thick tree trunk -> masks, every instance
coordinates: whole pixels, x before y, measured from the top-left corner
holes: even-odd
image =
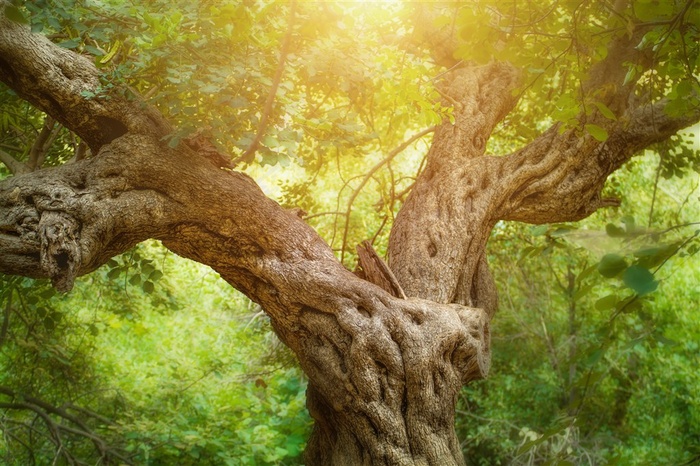
[[[0,209],[5,220],[0,238],[4,252],[0,266],[5,272],[51,276],[58,287],[70,288],[70,277],[92,270],[109,257],[145,238],[156,237],[177,254],[211,265],[223,278],[265,307],[280,338],[296,352],[310,380],[309,409],[318,422],[309,450],[309,464],[327,464],[327,457],[340,464],[461,464],[460,448],[453,430],[454,406],[458,390],[466,381],[485,375],[489,365],[487,316],[479,309],[418,299],[399,299],[344,269],[324,242],[306,224],[268,199],[246,175],[221,170],[187,150],[174,151],[142,136],[124,136],[105,146],[96,157],[79,163],[12,178],[0,187]]]
[[[89,61],[59,47],[0,15],[0,80],[75,132],[90,146],[95,157],[69,165],[19,176],[0,182],[0,272],[50,278],[59,289],[70,290],[75,277],[89,272],[140,241],[155,237],[176,253],[211,266],[232,285],[263,306],[280,338],[296,353],[309,380],[308,408],[316,423],[307,451],[307,464],[428,465],[464,465],[454,427],[454,409],[459,389],[468,381],[485,376],[489,367],[489,321],[496,309],[496,294],[484,255],[490,230],[501,218],[539,223],[582,218],[610,202],[598,198],[606,177],[637,150],[699,119],[699,114],[673,120],[658,110],[663,103],[628,109],[621,104],[615,108],[626,113],[625,124],[608,124],[610,137],[605,144],[571,131],[560,134],[555,127],[515,154],[499,157],[484,155],[485,144],[494,126],[513,106],[512,90],[518,75],[509,65],[494,63],[485,67],[457,69],[446,75],[443,91],[455,104],[456,123],[445,122],[436,133],[426,167],[395,223],[390,242],[390,264],[408,299],[399,298],[345,270],[322,239],[298,217],[267,198],[248,176],[219,168],[184,144],[173,150],[161,142],[170,127],[152,108],[117,94],[98,102],[83,97],[83,91],[97,92],[98,72]]]

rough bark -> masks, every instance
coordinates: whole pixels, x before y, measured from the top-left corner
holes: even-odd
[[[700,108],[680,117],[671,117],[663,111],[667,101],[652,102],[637,99],[634,94],[634,82],[623,85],[628,64],[635,63],[644,69],[650,66],[649,56],[635,48],[645,30],[641,26],[629,34],[612,41],[606,59],[593,66],[583,87],[584,93],[593,94],[619,117],[616,121],[608,120],[598,113],[580,116],[580,122],[593,123],[607,129],[609,137],[604,143],[578,128],[560,132],[558,123],[516,153],[499,156],[484,154],[485,145],[494,127],[514,106],[513,92],[518,82],[518,72],[506,63],[494,62],[486,66],[458,68],[446,74],[441,91],[446,97],[445,105],[455,105],[455,124],[445,122],[436,132],[426,166],[397,217],[391,232],[389,248],[389,262],[407,296],[419,296],[439,302],[454,302],[481,307],[492,317],[497,307],[496,293],[484,254],[490,231],[499,220],[512,220],[536,224],[581,220],[601,208],[620,204],[616,199],[602,199],[600,195],[607,177],[643,148],[666,139],[678,131],[700,120]],[[445,53],[443,42],[437,53],[442,57]]]
[[[174,150],[161,142],[165,125],[137,100],[116,94],[93,109],[96,102],[81,95],[82,91],[96,92],[96,73],[89,61],[74,57],[16,24],[2,19],[0,41],[0,79],[84,138],[96,156],[68,165],[17,176],[0,184],[0,271],[52,279],[57,287],[70,290],[74,277],[90,272],[114,255],[147,238],[156,238],[176,253],[212,266],[223,278],[264,307],[281,339],[295,351],[309,379],[309,408],[317,423],[306,454],[310,464],[463,464],[453,426],[455,401],[460,387],[469,380],[485,376],[489,365],[489,337],[486,316],[482,310],[454,304],[441,304],[417,298],[399,299],[346,270],[336,259],[327,244],[299,218],[268,199],[248,176],[222,169],[184,145]],[[105,114],[120,128],[119,134],[110,133],[101,123]],[[69,60],[71,73],[57,72],[54,67],[65,68],[64,61]]]
[[[483,311],[454,304],[439,304],[417,298],[406,300],[394,297],[347,271],[310,227],[269,199],[243,174],[221,170],[186,150],[168,150],[144,136],[125,135],[104,147],[96,157],[71,165],[11,178],[0,186],[0,211],[4,220],[0,237],[2,271],[52,277],[56,286],[69,288],[68,277],[88,272],[113,255],[148,237],[158,238],[174,252],[212,266],[224,279],[265,307],[280,338],[296,352],[310,381],[309,409],[320,421],[309,451],[312,464],[323,464],[329,454],[334,464],[355,464],[359,458],[372,464],[451,464],[445,458],[459,458],[459,445],[452,429],[453,409],[459,387],[468,380],[484,376],[489,364],[487,319]],[[321,413],[331,413],[332,422]]]
[[[147,132],[154,136],[162,137],[170,133],[171,128],[161,115],[152,107],[141,108],[138,98],[130,98],[126,88],[107,93],[101,85],[99,72],[89,58],[57,46],[44,36],[31,33],[30,29],[8,20],[3,13],[0,17],[0,80],[16,91],[19,96],[41,109],[78,135],[96,154],[101,146],[127,133],[140,134]],[[6,4],[3,0],[0,6],[3,11]],[[26,72],[34,69],[34,73]]]
[[[486,242],[496,219],[492,219],[491,197],[498,186],[497,173],[492,173],[492,159],[483,156],[487,141],[494,127],[512,108],[515,102],[511,92],[517,86],[519,78],[516,70],[506,64],[494,63],[485,67],[457,69],[450,74],[442,91],[450,100],[456,103],[454,124],[446,122],[436,131],[426,166],[397,217],[391,232],[389,251],[389,263],[408,296],[419,296],[439,302],[457,302],[482,307],[492,316],[496,308],[496,293],[484,256]]]
[[[663,138],[700,117],[695,114],[684,119],[658,118],[650,128],[648,115],[663,103],[626,109],[626,124],[608,125],[611,138],[604,144],[572,130],[559,135],[556,126],[516,153],[500,157],[484,155],[484,147],[493,128],[514,105],[511,91],[518,81],[518,73],[506,64],[456,69],[446,75],[443,91],[457,106],[455,124],[445,122],[436,133],[426,167],[395,223],[390,239],[390,265],[407,299],[395,296],[344,269],[323,240],[298,217],[267,198],[249,176],[226,170],[185,145],[172,149],[161,141],[170,130],[163,118],[136,97],[114,92],[109,99],[85,98],[86,93],[99,93],[98,72],[90,62],[0,16],[0,80],[80,136],[90,147],[94,156],[76,163],[16,176],[0,184],[0,272],[50,278],[58,288],[69,290],[75,277],[89,272],[140,241],[155,237],[176,253],[211,266],[232,285],[263,306],[280,338],[296,353],[309,379],[308,408],[316,423],[307,451],[307,464],[464,465],[454,427],[454,409],[459,389],[468,381],[485,376],[489,367],[489,321],[496,309],[496,295],[484,254],[490,230],[499,219],[545,222],[582,218],[609,202],[598,197],[605,178],[638,149]]]

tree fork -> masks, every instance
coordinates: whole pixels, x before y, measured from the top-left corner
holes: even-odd
[[[459,388],[467,381],[485,376],[490,365],[488,319],[482,310],[454,304],[439,304],[420,299],[400,299],[344,269],[327,245],[307,224],[264,196],[255,183],[244,175],[218,169],[184,147],[174,150],[145,136],[125,135],[104,146],[96,158],[8,179],[0,185],[0,217],[9,220],[3,223],[0,243],[15,255],[3,254],[2,271],[26,274],[29,263],[36,276],[50,276],[58,287],[70,288],[70,273],[81,276],[137,242],[150,237],[157,238],[176,253],[212,266],[223,278],[264,307],[280,337],[297,355],[310,379],[312,398],[309,405],[318,423],[313,444],[323,447],[309,453],[310,463],[319,451],[333,452],[335,462],[370,458],[372,464],[462,464],[453,425],[454,408]],[[331,419],[319,418],[325,412]]]
[[[351,274],[336,259],[328,246],[312,229],[265,196],[250,178],[242,174],[218,169],[184,147],[170,149],[161,142],[161,125],[142,124],[106,141],[90,122],[69,114],[60,120],[91,143],[95,157],[64,167],[37,172],[3,182],[0,188],[0,209],[8,213],[0,240],[12,254],[3,255],[0,265],[5,272],[50,276],[56,284],[68,289],[72,281],[63,279],[66,266],[77,276],[95,269],[110,257],[147,238],[157,238],[176,253],[212,266],[223,278],[264,307],[281,339],[296,352],[310,380],[310,408],[318,423],[307,455],[310,463],[323,464],[323,454],[331,454],[335,462],[386,464],[463,464],[454,429],[454,409],[458,390],[466,381],[486,375],[490,363],[488,319],[481,310],[453,304],[439,304],[419,299],[402,300]],[[0,50],[7,66],[0,77],[30,99],[38,91],[33,80],[22,77],[42,72],[6,42],[33,40],[49,65],[66,58],[49,42],[25,33],[0,37]],[[56,73],[59,82],[45,86],[61,109],[90,115],[91,100],[74,106],[60,103],[85,100],[79,92],[94,89],[96,73],[87,61],[77,61],[85,70],[71,75],[77,82],[62,84],[66,74]],[[80,227],[59,229],[59,235],[49,244],[70,245],[72,254],[45,254],[57,267],[39,253],[43,240],[33,219],[55,220],[44,232],[58,228],[57,220]],[[114,119],[141,121],[136,106],[126,106],[116,94],[98,110]],[[41,99],[33,102],[50,113],[58,110]]]

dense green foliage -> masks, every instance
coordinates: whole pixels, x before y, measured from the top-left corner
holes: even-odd
[[[21,396],[30,394],[87,420],[88,427],[138,464],[273,464],[300,456],[310,423],[304,408],[304,380],[287,351],[273,338],[262,314],[205,267],[185,263],[155,244],[139,247],[81,281],[71,296],[58,296],[44,283],[5,276],[2,283],[4,309],[11,309],[11,319],[2,350],[2,387],[10,387]],[[35,411],[5,411],[0,457],[7,465],[43,464],[56,454],[45,427],[34,421]],[[68,431],[62,433],[66,446],[74,456],[87,460],[96,454],[87,440]],[[144,277],[163,275],[151,289]]]
[[[699,324],[696,305],[700,300],[700,271],[696,253],[700,247],[698,178],[659,180],[656,199],[646,181],[659,169],[658,155],[652,153],[632,163],[616,178],[625,195],[622,211],[604,211],[579,224],[532,227],[508,225],[494,231],[491,244],[492,260],[500,291],[500,312],[493,326],[494,365],[491,378],[464,389],[460,421],[466,448],[477,464],[616,464],[691,464],[700,454],[700,377],[697,371]]]
[[[353,245],[367,238],[383,251],[393,219],[420,169],[429,138],[410,138],[451,115],[434,86],[444,69],[430,60],[414,22],[421,6],[317,2],[189,1],[155,0],[149,2],[38,0],[19,5],[15,15],[66,48],[90,55],[104,72],[102,92],[85,97],[105,100],[124,84],[151,100],[179,129],[168,138],[173,147],[194,134],[204,134],[250,172],[269,194],[288,207],[299,207],[348,267],[354,266]],[[493,323],[493,365],[491,378],[463,389],[457,426],[472,464],[680,464],[700,457],[700,377],[697,371],[700,333],[697,305],[700,301],[698,177],[700,150],[697,136],[683,135],[656,147],[612,177],[605,190],[623,201],[621,209],[600,212],[581,224],[530,226],[499,223],[493,233],[489,252],[500,293],[500,311]],[[140,246],[79,281],[70,296],[57,296],[46,282],[0,276],[0,463],[15,466],[69,463],[75,458],[92,465],[105,449],[136,464],[298,464],[310,423],[304,407],[304,376],[273,335],[263,313],[202,266],[184,262],[153,242]],[[453,3],[430,21],[454,26],[460,42],[456,59],[483,63],[495,57],[509,60],[526,71],[519,106],[490,141],[490,151],[499,155],[521,146],[555,121],[605,140],[606,130],[579,118],[596,111],[611,119],[620,117],[595,99],[581,100],[580,87],[592,63],[607,54],[607,45],[635,20],[651,23],[640,47],[654,55],[654,70],[641,78],[646,93],[671,96],[668,112],[682,112],[697,104],[700,8],[697,2],[639,0],[631,17],[612,15],[610,2],[573,1]],[[4,87],[0,91],[0,149],[25,162],[36,135],[50,122]],[[65,128],[55,127],[41,166],[64,164],[79,150],[80,141]],[[268,116],[263,112],[273,88],[277,91]],[[629,80],[639,78],[637,68],[629,67]]]

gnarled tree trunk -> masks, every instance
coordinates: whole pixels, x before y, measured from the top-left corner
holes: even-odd
[[[92,271],[115,255],[148,238],[157,238],[173,252],[211,266],[229,283],[263,306],[280,338],[296,353],[309,380],[308,408],[316,423],[307,451],[307,464],[464,465],[454,427],[455,404],[460,388],[468,381],[485,376],[489,367],[489,322],[496,310],[496,293],[485,258],[486,239],[499,219],[540,223],[579,219],[612,202],[598,197],[606,177],[640,148],[663,139],[700,118],[698,114],[673,119],[659,111],[663,103],[628,106],[631,87],[608,97],[607,105],[626,116],[625,123],[603,122],[611,135],[606,144],[571,130],[561,133],[554,127],[516,153],[499,157],[483,154],[492,129],[515,105],[512,91],[518,84],[518,72],[505,63],[458,68],[445,75],[442,91],[455,106],[455,123],[445,122],[436,132],[426,167],[394,224],[390,239],[389,264],[408,298],[397,297],[344,269],[327,245],[305,222],[266,197],[249,176],[222,168],[184,144],[172,150],[161,139],[172,130],[153,108],[118,94],[99,101],[85,98],[83,91],[97,92],[99,74],[90,61],[58,46],[0,15],[0,80],[80,136],[91,147],[93,158],[55,168],[16,176],[0,183],[0,272],[50,278],[59,289],[70,290],[75,277]],[[594,74],[591,85],[600,88],[610,81],[622,82],[621,63],[636,58],[632,40],[615,43],[602,66],[606,73]]]

